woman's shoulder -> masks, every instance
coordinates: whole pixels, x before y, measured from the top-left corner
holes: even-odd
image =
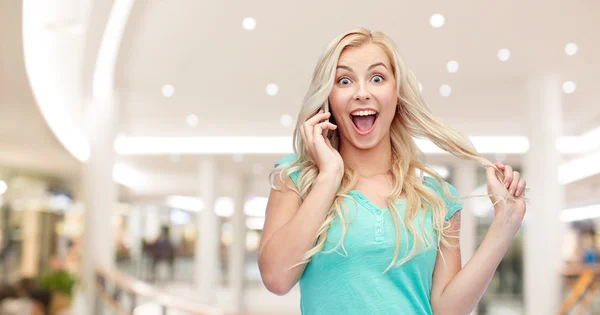
[[[293,162],[297,160],[297,156],[295,153],[291,153],[284,156],[277,161],[274,166],[277,167],[284,164],[288,164]]]
[[[424,185],[433,190],[439,193],[443,193],[443,189],[442,185],[439,181],[434,178],[430,176],[424,176],[423,183]],[[454,195],[456,192],[456,188],[449,183],[443,180],[443,184],[446,185],[450,192]]]
[[[446,218],[447,220],[455,214],[455,213],[463,208],[463,204],[461,200],[454,199],[450,197],[445,193],[441,183],[434,178],[425,175],[423,184],[433,190],[437,195],[441,197],[445,204],[448,212]],[[458,198],[459,194],[456,188],[451,184],[443,180],[443,185],[445,185],[448,191],[452,197]]]
[[[296,154],[295,153],[291,153],[286,155],[281,158],[275,163],[274,167],[278,167],[281,165],[289,164],[295,162],[298,158]],[[300,172],[301,171],[297,170],[288,174],[294,184],[297,184]]]

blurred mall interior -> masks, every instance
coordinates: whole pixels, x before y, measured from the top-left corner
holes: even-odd
[[[144,314],[300,314],[298,288],[283,296],[270,293],[262,283],[256,261],[269,189],[269,173],[276,161],[292,151],[292,132],[316,62],[329,40],[356,26],[385,32],[396,42],[409,68],[416,74],[423,97],[436,115],[470,137],[477,150],[489,159],[513,165],[528,179],[530,203],[525,221],[475,313],[482,315],[600,314],[600,267],[598,259],[600,232],[600,48],[600,1],[591,0],[569,1],[299,1],[133,0],[0,0],[0,314]],[[447,154],[426,140],[417,140],[430,165],[463,195],[485,194],[485,169]],[[493,218],[492,206],[487,197],[468,200],[462,212],[461,248],[464,262],[473,254]]]

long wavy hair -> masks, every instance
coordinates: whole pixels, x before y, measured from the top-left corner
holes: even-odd
[[[416,145],[414,138],[426,138],[444,150],[460,158],[476,161],[485,166],[496,166],[478,154],[467,139],[449,126],[443,124],[431,114],[420,94],[417,81],[414,75],[405,65],[391,39],[381,32],[373,32],[362,28],[349,31],[332,40],[319,60],[314,71],[311,83],[299,113],[295,130],[293,135],[296,160],[290,163],[280,165],[271,171],[271,185],[275,190],[274,175],[278,174],[284,183],[284,176],[295,172],[299,173],[296,187],[289,187],[298,193],[302,200],[307,197],[318,174],[318,168],[310,156],[299,131],[303,123],[323,109],[329,111],[329,96],[335,80],[336,69],[339,57],[346,48],[359,46],[370,43],[379,45],[389,58],[397,85],[398,105],[390,129],[392,156],[393,191],[388,198],[387,203],[395,228],[395,251],[390,264],[385,272],[391,268],[402,264],[414,257],[424,245],[430,248],[434,243],[434,238],[426,233],[419,233],[413,223],[420,212],[420,226],[422,230],[426,211],[431,211],[433,219],[433,227],[437,237],[437,242],[450,246],[447,230],[450,224],[445,220],[446,212],[445,204],[441,197],[423,184],[423,174],[428,174],[440,183],[446,195],[454,199],[441,177],[423,163],[424,155]],[[358,174],[346,166],[340,187],[323,223],[314,239],[316,245],[304,254],[301,261],[292,267],[308,263],[312,256],[322,251],[330,225],[337,217],[342,228],[341,238],[334,250],[343,245],[343,241],[348,225],[348,211],[344,204],[344,199],[353,199],[348,194],[358,182]],[[401,223],[409,231],[414,240],[409,254],[399,260],[400,236],[400,227]],[[396,204],[403,191],[407,200],[404,220],[399,219]],[[335,149],[339,149],[340,138],[337,130],[328,132],[328,137]],[[499,170],[496,175],[503,177]]]

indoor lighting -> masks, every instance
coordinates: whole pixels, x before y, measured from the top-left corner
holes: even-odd
[[[169,98],[173,96],[174,94],[174,87],[171,85],[164,85],[162,88],[162,92],[163,96]]]
[[[580,136],[564,136],[560,138],[557,143],[557,148],[560,153],[565,154],[581,154],[588,153],[600,148],[600,127],[599,127],[587,132]]]
[[[556,147],[559,152],[563,154],[575,154],[581,152],[590,152],[587,150],[588,144],[582,141],[582,137],[570,136],[563,136],[558,139]]]
[[[595,204],[578,207],[574,207],[560,210],[560,219],[564,222],[570,222],[591,219],[600,217],[600,204]],[[470,208],[473,214],[478,217],[488,217],[493,216],[494,209],[492,204],[488,198],[477,198],[472,201],[473,203]],[[487,193],[487,187],[485,184],[479,186],[469,194],[473,196],[485,196]]]
[[[186,124],[187,122],[188,126],[193,127],[197,126],[198,122],[198,118],[197,115],[193,114],[191,114],[186,117]]]
[[[56,211],[63,210],[67,209],[70,205],[72,201],[67,195],[63,194],[57,194],[50,196],[48,199],[48,208]]]
[[[563,92],[567,94],[571,94],[571,93],[575,92],[576,88],[576,83],[572,81],[567,81],[563,83],[562,88]]]
[[[574,43],[569,43],[565,45],[565,53],[570,56],[574,56],[578,51],[578,46]]]
[[[265,216],[268,199],[267,197],[253,197],[245,202],[244,207],[244,212],[247,216],[252,217],[263,217]]]
[[[445,22],[445,19],[443,15],[439,14],[435,14],[430,17],[430,24],[435,28],[439,28],[443,26]]]
[[[158,154],[179,153],[186,154],[285,154],[293,152],[292,137],[251,137],[130,137],[120,142],[116,149],[119,154],[123,155]]]
[[[0,195],[3,195],[7,190],[7,185],[5,181],[1,180],[0,181]]]
[[[499,50],[497,55],[499,60],[504,62],[508,60],[510,60],[509,59],[511,55],[510,50],[506,49],[502,49],[500,50]]]
[[[566,209],[562,210],[560,215],[561,221],[566,222],[570,222],[583,220],[596,218],[600,218],[600,204],[595,204],[581,207]]]
[[[249,137],[123,137],[115,141],[115,149],[119,155],[185,154],[232,154],[234,161],[241,161],[244,154],[287,154],[293,152],[292,137],[268,137],[253,136]],[[479,153],[496,154],[521,154],[527,152],[529,148],[529,139],[524,136],[474,136],[469,138]],[[561,137],[557,143],[560,152],[564,154],[581,153],[586,153],[600,145],[600,128],[597,128],[579,137]],[[424,153],[443,153],[444,151],[428,140],[422,139],[415,139],[418,146]]]
[[[580,207],[564,209],[560,211],[560,220],[563,222],[572,222],[586,220],[591,219],[600,218],[600,204],[589,205]],[[473,214],[478,217],[488,217],[493,215],[493,207],[480,205],[480,206],[472,208]],[[475,193],[472,194],[476,195]]]
[[[235,204],[234,200],[230,197],[218,197],[215,202],[215,212],[217,216],[224,217],[232,217],[235,211]]]
[[[185,225],[190,223],[191,221],[191,216],[189,212],[180,209],[174,208],[170,210],[169,216],[170,222],[175,225]]]
[[[199,212],[203,210],[204,204],[202,200],[198,197],[180,196],[174,195],[176,196],[168,196],[166,199],[166,205],[172,208],[176,208],[189,211],[195,212]]]
[[[264,226],[265,220],[265,218],[263,217],[252,217],[246,219],[246,225],[247,229],[252,230],[262,230]]]
[[[446,84],[445,84],[441,86],[439,91],[440,91],[441,96],[447,97],[450,96],[452,90],[450,86]]]
[[[590,152],[600,147],[600,127],[598,127],[594,129],[585,133],[581,136],[578,138],[582,141],[581,142],[585,144],[585,147],[580,150],[579,153],[585,153]]]
[[[482,154],[492,154],[496,153],[515,154],[522,154],[528,151],[529,147],[529,141],[527,137],[519,136],[493,137],[483,136],[471,136],[469,139],[477,151]],[[430,141],[425,139],[415,139],[416,144],[423,153],[430,154],[447,154],[446,152]]]
[[[273,83],[268,83],[266,87],[266,91],[267,95],[272,96],[274,96],[278,94],[279,88],[277,84]]]
[[[292,117],[290,115],[286,114],[285,114],[280,117],[280,122],[282,126],[287,127],[291,125],[293,121]]]
[[[600,161],[600,151],[583,157],[571,160],[567,162],[560,166],[559,171],[559,183],[565,185],[563,184],[568,184],[584,178],[598,174],[600,174],[600,163],[597,162]]]
[[[256,23],[257,25],[256,19],[252,17],[247,17],[243,19],[242,24],[243,28],[247,30],[254,30],[256,27]]]
[[[449,170],[447,167],[434,165],[429,167],[444,179],[447,179],[449,175]]]
[[[457,61],[453,60],[452,60],[447,63],[447,71],[451,73],[456,73],[458,71],[459,65]]]
[[[138,187],[146,182],[146,176],[144,172],[134,168],[122,162],[119,162],[114,165],[112,172],[112,176],[114,181],[124,186],[129,187]]]
[[[165,203],[166,205],[171,208],[184,210],[192,212],[199,213],[203,211],[205,206],[202,198],[197,197],[183,196],[179,196],[176,195],[172,196],[167,196]],[[214,207],[214,211],[217,216],[222,217],[232,217],[235,211],[235,204],[234,200],[230,197],[219,197],[215,199]]]
[[[244,136],[240,137],[126,137],[114,145],[118,155],[160,155],[177,153],[182,154],[287,154],[293,152],[293,139],[289,136],[276,137]],[[469,137],[479,153],[494,153],[519,154],[527,152],[529,148],[528,137],[518,136],[496,137],[492,136]],[[418,146],[424,153],[443,153],[444,151],[428,140],[420,139],[415,139]]]
[[[484,154],[502,153],[507,154],[521,154],[526,153],[529,149],[529,138],[522,136],[509,136],[501,137],[474,136],[469,138],[473,145],[479,153]]]
[[[116,151],[117,151],[119,147],[122,147],[127,140],[127,136],[123,133],[119,133],[116,137],[113,144],[115,152]]]

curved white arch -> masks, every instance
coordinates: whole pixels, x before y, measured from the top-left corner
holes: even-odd
[[[87,115],[84,111],[83,63],[85,50],[84,48],[87,32],[82,30],[83,22],[73,24],[73,17],[81,14],[79,4],[70,1],[50,2],[43,0],[23,0],[23,43],[25,67],[35,100],[50,129],[68,152],[81,162],[87,162],[90,152],[89,141],[85,127]],[[121,41],[134,1],[130,0],[121,0],[113,3],[105,30],[103,34],[93,74],[93,98],[102,101],[111,100],[114,87],[114,74]],[[59,23],[49,23],[58,19]]]
[[[70,7],[68,2],[51,2],[43,0],[24,0],[22,18],[24,62],[26,71],[34,97],[43,117],[54,134],[67,151],[80,161],[85,162],[89,155],[89,146],[81,122],[82,115],[81,74],[79,61],[82,57],[83,38],[80,34],[78,25],[73,23],[72,15],[76,15],[75,8]],[[52,21],[63,21],[58,23]]]
[[[118,54],[123,35],[133,6],[135,2],[134,0],[120,0],[113,3],[108,21],[102,38],[94,71],[93,78],[93,99],[101,101],[112,101],[112,95],[114,90],[115,70],[117,62]]]

